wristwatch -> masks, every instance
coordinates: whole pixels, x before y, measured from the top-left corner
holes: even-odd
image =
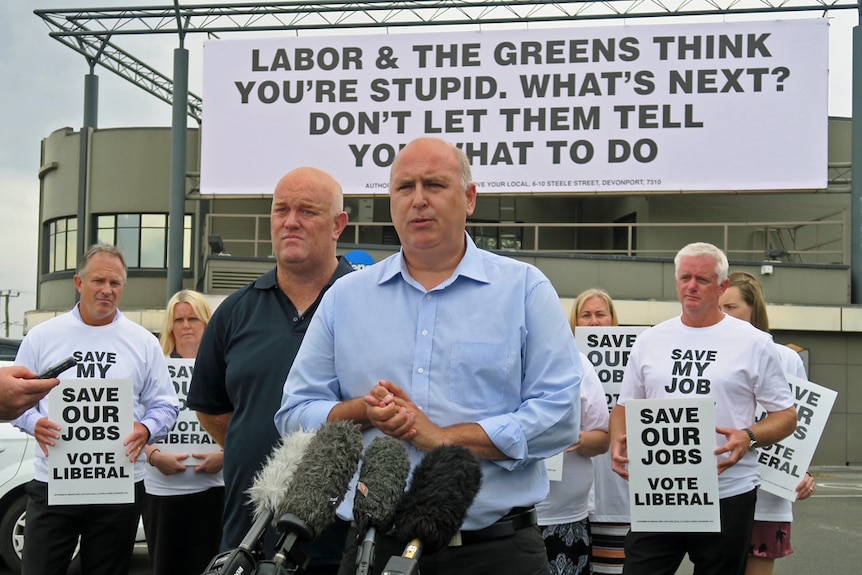
[[[747,433],[750,439],[749,448],[748,446],[748,451],[754,451],[758,447],[757,440],[756,436],[752,430],[748,428],[742,429]]]

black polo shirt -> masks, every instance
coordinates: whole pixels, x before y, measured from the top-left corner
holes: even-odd
[[[252,512],[245,492],[251,485],[255,474],[265,461],[280,437],[272,419],[280,406],[284,382],[300,346],[309,323],[325,291],[334,281],[353,269],[342,257],[332,279],[302,317],[277,284],[275,268],[231,295],[217,308],[206,329],[198,352],[188,396],[188,407],[193,410],[215,415],[233,412],[226,436],[224,474],[226,489],[222,549],[236,548],[252,525]]]

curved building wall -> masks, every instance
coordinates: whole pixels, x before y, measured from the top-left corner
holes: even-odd
[[[168,214],[170,199],[171,130],[167,128],[119,128],[94,130],[89,137],[87,200],[87,245],[94,243],[97,237],[94,227],[97,216],[107,214]],[[43,141],[41,178],[39,278],[36,301],[39,310],[63,311],[72,307],[76,300],[72,270],[51,271],[47,264],[50,251],[46,241],[49,222],[61,218],[75,218],[78,209],[79,161],[81,140],[79,132],[66,128],[54,132]],[[121,308],[159,308],[166,302],[166,267],[129,270],[129,283],[125,290]],[[187,172],[197,172],[199,163],[198,129],[189,129],[187,144]],[[199,201],[186,201],[186,213],[193,216],[192,242],[200,241],[198,215]],[[193,288],[192,271],[184,274],[184,287]],[[191,245],[191,254],[195,253],[195,247]]]
[[[80,134],[69,128],[64,128],[54,132],[42,141],[42,156],[40,174],[41,187],[40,214],[40,223],[59,217],[77,214],[77,197],[79,166]]]

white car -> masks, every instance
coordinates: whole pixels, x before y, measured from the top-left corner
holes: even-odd
[[[21,561],[24,545],[24,531],[27,496],[25,492],[26,484],[33,480],[36,442],[34,438],[14,427],[9,423],[0,423],[0,557],[15,574],[21,571]],[[136,542],[145,542],[143,526],[139,521]],[[0,361],[0,365],[11,365],[10,361]],[[75,560],[70,573],[77,569]]]
[[[0,423],[0,555],[5,563],[14,572],[19,572],[24,542],[24,525],[27,497],[25,491],[26,484],[34,477],[35,439],[15,428],[10,423]]]

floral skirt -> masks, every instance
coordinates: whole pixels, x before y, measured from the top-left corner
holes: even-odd
[[[791,531],[791,523],[785,522],[755,521],[752,536],[752,542],[749,552],[751,556],[776,559],[792,554],[793,552],[790,535]]]
[[[549,562],[549,575],[589,575],[593,573],[590,563],[591,540],[588,517],[578,522],[555,525],[541,526],[542,534]]]

